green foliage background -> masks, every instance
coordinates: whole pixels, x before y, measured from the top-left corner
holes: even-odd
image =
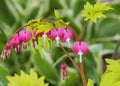
[[[85,3],[88,1],[91,3],[95,3],[97,1],[93,0],[0,0],[0,54],[4,48],[5,45],[10,36],[12,36],[15,31],[21,26],[22,26],[32,19],[37,19],[41,18],[50,19],[55,19],[54,14],[54,9],[58,9],[61,14],[61,17],[64,21],[69,22],[71,26],[76,30],[77,34],[79,34],[84,23],[84,21],[81,15]],[[62,59],[62,58],[66,56],[62,50],[55,45],[51,45],[49,51],[47,51],[43,49],[40,51],[38,49],[34,50],[36,52],[33,52],[32,47],[31,49],[30,44],[27,50],[21,50],[17,55],[12,52],[11,57],[3,61],[4,60],[0,59],[0,86],[7,86],[7,81],[5,77],[7,75],[14,75],[15,73],[19,73],[21,69],[27,72],[28,72],[30,68],[34,68],[38,73],[41,77],[41,75],[45,75],[46,79],[46,82],[50,82],[50,86],[82,86],[80,76],[69,60],[67,58],[65,61],[68,65],[69,78],[67,80],[63,81],[61,78],[61,73],[60,66]],[[99,19],[97,23],[95,25],[93,22],[89,22],[89,23],[84,36],[83,39],[84,40],[88,42],[90,51],[88,55],[84,56],[83,60],[85,68],[85,72],[87,79],[90,78],[95,81],[94,82],[95,86],[99,86],[99,82],[100,76],[102,72],[102,67],[103,63],[102,56],[108,54],[113,54],[118,40],[120,40],[120,12],[119,10],[120,6],[120,2],[119,0],[115,0],[108,3],[115,9],[106,13],[107,17],[107,18],[103,19]],[[79,61],[77,57],[76,57],[70,52],[72,51],[68,49],[68,50],[70,54],[75,60],[77,63]],[[39,53],[42,52],[42,55]]]

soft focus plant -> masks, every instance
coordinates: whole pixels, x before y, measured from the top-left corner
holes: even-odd
[[[47,85],[49,84],[44,82],[45,77],[43,76],[39,77],[39,79],[37,74],[32,68],[30,71],[30,74],[26,74],[26,73],[22,71],[21,70],[20,75],[15,74],[14,76],[7,76],[8,82],[9,80],[8,86],[49,86]]]
[[[84,34],[87,26],[90,20],[96,23],[98,18],[104,18],[106,17],[104,13],[105,12],[113,8],[109,7],[111,6],[107,6],[107,3],[99,3],[97,2],[96,4],[92,5],[88,2],[84,5],[84,8],[82,16],[85,17],[86,22],[85,23],[80,33],[79,31],[79,35],[76,33],[74,29],[70,26],[68,22],[66,22],[60,18],[60,14],[56,9],[54,12],[57,20],[53,20],[39,19],[40,20],[35,19],[28,22],[28,23],[21,27],[9,38],[7,43],[1,54],[2,59],[5,59],[9,57],[11,53],[12,48],[13,48],[15,53],[19,53],[21,49],[27,49],[29,44],[35,53],[39,49],[41,56],[43,52],[40,52],[45,50],[47,50],[46,51],[50,49],[51,45],[55,45],[55,47],[60,47],[66,55],[66,56],[72,63],[81,76],[82,82],[83,82],[83,86],[93,86],[93,83],[91,79],[88,80],[88,85],[87,82],[86,76],[84,70],[83,58],[82,56],[89,53],[89,44],[86,43],[88,42],[82,41],[82,39]],[[16,75],[14,76],[16,77],[8,77],[8,80],[11,82],[7,85],[9,86],[13,86],[17,84],[19,84],[21,86],[48,86],[48,84],[44,84],[44,77],[37,79],[37,77],[36,73],[32,70],[30,71],[30,75],[28,75],[23,72],[22,71],[20,76]],[[69,75],[67,71],[67,66],[65,62],[64,63],[65,58],[63,58],[63,62],[61,66],[62,75],[62,79],[64,80],[69,78]],[[74,55],[72,56],[75,57],[78,55],[79,55],[79,61],[77,62],[74,60],[68,52],[67,49],[70,49]],[[108,86],[106,85],[102,85],[101,83],[101,86]],[[33,81],[34,78],[37,81]],[[63,45],[66,44],[67,46]],[[50,71],[45,71],[48,72]],[[22,45],[22,48],[21,47]]]

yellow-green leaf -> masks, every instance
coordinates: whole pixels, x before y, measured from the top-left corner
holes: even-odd
[[[58,10],[54,10],[54,13],[57,19],[60,19],[60,14]]]
[[[92,81],[93,80],[89,79],[88,80],[87,86],[94,86]]]
[[[22,71],[21,70],[20,75],[15,74],[15,76],[7,76],[8,82],[9,80],[8,86],[48,86],[48,83],[44,83],[44,81],[45,77],[43,76],[39,78],[38,78],[37,74],[32,68],[30,71],[30,74],[26,74],[26,73]]]
[[[104,3],[99,3],[97,2],[96,4],[92,5],[88,2],[84,5],[84,8],[82,16],[86,18],[84,19],[87,20],[89,19],[95,23],[96,23],[97,19],[100,18],[105,18],[106,16],[105,17],[104,12],[109,10],[112,9],[114,9],[109,6],[108,7],[106,2]]]
[[[106,59],[107,64],[108,62],[107,68],[105,72],[102,76],[101,79],[100,86],[119,86],[118,83],[120,80],[120,65],[119,60]]]

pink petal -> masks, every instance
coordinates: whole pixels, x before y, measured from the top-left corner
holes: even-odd
[[[63,37],[60,39],[64,42],[66,42],[69,37],[67,32],[65,30]]]
[[[68,34],[70,39],[73,39],[74,38],[74,34],[72,30],[68,28],[67,30],[66,30]]]
[[[61,66],[61,69],[65,71],[66,71],[67,66],[64,62]]]
[[[8,50],[9,50],[11,46],[9,41],[8,43],[7,41],[6,48]]]
[[[23,42],[25,38],[25,30],[21,30],[19,33],[19,36],[20,42]]]
[[[83,54],[87,54],[88,52],[88,47],[87,43],[83,41],[83,42],[80,43],[80,48]]]
[[[25,39],[26,42],[30,40],[32,36],[32,33],[28,30],[26,30],[26,41]]]
[[[60,39],[62,39],[65,31],[61,26],[59,29],[58,27],[58,36],[59,34]]]
[[[77,41],[73,44],[72,51],[74,54],[78,54],[78,53],[80,50],[80,46],[78,41]]]
[[[54,29],[50,30],[50,34],[49,34],[51,39],[54,40],[55,40],[55,39],[58,35],[57,29],[56,28],[52,28]]]

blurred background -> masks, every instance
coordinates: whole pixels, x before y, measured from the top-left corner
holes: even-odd
[[[62,19],[66,22],[70,22],[70,24],[78,34],[79,34],[84,23],[83,17],[81,15],[85,3],[88,1],[93,4],[97,1],[95,0],[0,0],[0,54],[4,48],[7,41],[20,26],[22,26],[32,19],[37,19],[41,18],[46,19],[50,19],[54,20],[55,18],[54,13],[54,9],[56,9],[60,12],[61,16]],[[88,25],[85,33],[83,39],[84,40],[89,44],[89,51],[88,55],[85,55],[83,59],[85,72],[87,79],[90,78],[94,81],[95,86],[99,86],[100,76],[104,71],[105,69],[105,63],[104,59],[107,58],[111,58],[118,59],[120,56],[120,49],[118,48],[120,44],[120,0],[97,0],[100,2],[108,1],[108,4],[112,6],[115,9],[105,13],[107,17],[107,18],[103,19],[99,19],[96,24],[90,21]],[[14,54],[13,50],[12,48],[11,56],[5,60],[0,59],[0,86],[7,86],[7,82],[8,82],[5,77],[7,75],[14,75],[15,73],[19,73],[20,70],[23,70],[27,72],[31,69],[29,68],[34,68],[38,74],[40,76],[44,74],[46,78],[46,82],[50,82],[49,86],[82,86],[82,84],[81,79],[79,74],[73,66],[71,62],[67,58],[64,62],[68,64],[69,79],[63,81],[61,77],[61,71],[60,67],[62,59],[66,56],[62,50],[54,45],[55,44],[51,45],[49,50],[47,50],[47,51],[43,49],[42,51],[36,50],[36,53],[33,53],[32,49],[29,44],[29,46],[27,50],[21,49],[21,50],[18,54]],[[70,49],[67,49],[70,54],[75,60],[75,61],[79,63],[78,57],[73,55]]]

